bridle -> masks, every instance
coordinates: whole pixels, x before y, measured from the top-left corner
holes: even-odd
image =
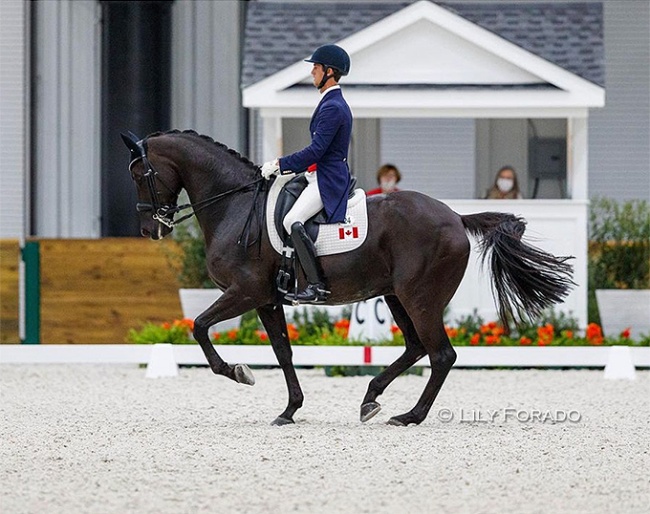
[[[259,193],[264,188],[265,179],[261,177],[251,182],[200,201],[193,204],[189,203],[181,205],[176,204],[178,194],[164,182],[153,166],[147,155],[147,139],[135,142],[139,151],[139,155],[132,149],[132,158],[129,164],[129,172],[136,162],[142,161],[145,171],[143,176],[146,180],[151,203],[141,202],[136,203],[136,211],[141,212],[153,211],[152,219],[172,229],[179,224],[195,215],[196,213],[217,202],[221,199],[234,193],[248,189],[257,185],[252,207],[239,243],[248,231]],[[166,203],[160,200],[160,193],[157,187],[157,182],[163,185],[175,197],[171,203]],[[174,221],[174,215],[188,209],[193,211]]]

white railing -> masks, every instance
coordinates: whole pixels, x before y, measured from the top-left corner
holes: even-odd
[[[457,354],[456,367],[603,367],[607,364],[612,347],[455,347]],[[147,364],[150,360],[154,345],[127,345],[123,344],[109,345],[0,345],[0,364]],[[405,350],[401,346],[293,346],[293,361],[295,366],[318,366],[341,365],[353,366],[372,365],[389,365]],[[216,349],[226,362],[268,366],[277,366],[277,360],[270,345],[215,345]],[[174,360],[181,365],[206,365],[206,360],[198,345],[173,345]],[[650,347],[629,347],[631,360],[636,367],[650,367]],[[423,358],[416,365],[429,366],[428,358]]]

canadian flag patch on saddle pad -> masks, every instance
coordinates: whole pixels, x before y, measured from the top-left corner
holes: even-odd
[[[317,255],[321,256],[347,252],[357,248],[366,240],[368,227],[366,197],[365,192],[361,189],[355,189],[353,196],[348,199],[348,203],[345,223],[319,224],[318,235],[315,241]],[[269,191],[266,207],[266,224],[271,243],[276,252],[282,254],[283,242],[276,227],[276,206],[280,192],[287,183],[297,176],[292,174],[276,176]]]

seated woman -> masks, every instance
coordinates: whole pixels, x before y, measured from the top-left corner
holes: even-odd
[[[498,171],[493,185],[487,192],[485,199],[522,199],[523,197],[520,191],[516,172],[512,166],[504,166]]]
[[[366,193],[369,196],[378,194],[395,192],[400,190],[395,186],[401,179],[401,174],[396,166],[391,164],[384,164],[377,170],[377,181],[380,187],[371,190]]]

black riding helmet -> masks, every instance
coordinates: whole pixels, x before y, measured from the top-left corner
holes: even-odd
[[[350,58],[346,51],[342,48],[333,44],[328,44],[320,47],[315,50],[310,58],[304,60],[307,62],[319,64],[325,68],[331,68],[340,72],[342,76],[348,75],[350,68]],[[320,89],[331,76],[329,75],[324,75],[322,82],[316,86]]]
[[[317,63],[340,71],[343,76],[348,75],[350,68],[350,58],[346,51],[342,48],[333,44],[328,44],[317,48],[309,59],[305,59],[305,62]]]

